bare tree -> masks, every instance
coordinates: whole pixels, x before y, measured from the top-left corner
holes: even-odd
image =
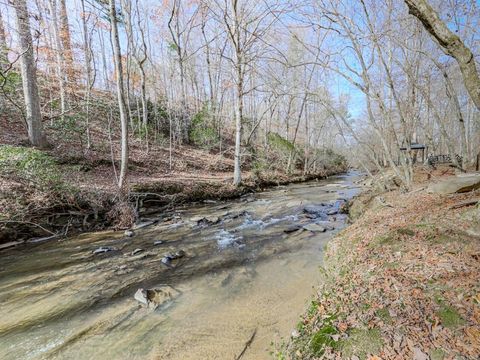
[[[30,31],[29,14],[25,0],[9,0],[15,10],[16,16],[16,24],[21,56],[20,60],[24,98],[26,110],[26,120],[29,140],[33,146],[44,147],[48,145],[43,129],[39,96],[37,84],[36,66],[34,60],[32,36]]]
[[[427,0],[404,0],[409,9],[409,12],[420,20],[424,27],[443,49],[445,53],[456,59],[463,77],[463,81],[465,86],[477,108],[480,110],[480,77],[476,67],[475,59],[472,52],[456,34],[454,34],[440,18],[437,13],[432,7]]]

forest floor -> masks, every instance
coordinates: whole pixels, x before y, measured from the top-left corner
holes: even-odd
[[[433,172],[417,171],[414,190],[404,194],[397,190],[383,193],[369,189],[353,202],[351,212],[360,216],[328,244],[324,267],[325,285],[318,289],[318,295],[302,318],[287,347],[280,350],[279,359],[286,354],[292,359],[413,359],[417,360],[464,359],[480,359],[480,205],[466,206],[467,201],[480,199],[480,191],[449,195],[429,194],[425,190],[428,183],[452,175],[448,169],[442,168]]]
[[[109,227],[128,228],[137,219],[152,213],[159,213],[178,204],[209,199],[224,199],[237,197],[247,192],[257,191],[269,186],[322,177],[346,171],[346,165],[324,167],[315,173],[305,177],[300,170],[288,175],[277,167],[268,167],[256,172],[252,167],[252,160],[246,157],[242,166],[243,185],[239,187],[233,187],[233,144],[225,141],[221,149],[177,144],[171,151],[165,138],[150,142],[148,149],[144,141],[133,136],[129,140],[129,170],[128,181],[130,190],[129,201],[136,207],[135,214],[118,201],[117,175],[120,155],[119,138],[106,134],[105,125],[98,123],[91,123],[92,148],[87,150],[84,141],[73,132],[61,131],[47,127],[47,135],[52,146],[47,151],[40,151],[26,146],[25,130],[20,121],[0,116],[0,217],[0,244],[22,241],[29,239],[71,234],[80,231],[90,231]]]

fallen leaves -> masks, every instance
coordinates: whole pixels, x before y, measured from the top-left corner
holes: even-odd
[[[355,223],[343,231],[329,244],[326,259],[327,279],[317,298],[322,315],[337,314],[338,318],[333,324],[343,338],[348,337],[352,330],[361,328],[380,329],[384,344],[382,351],[377,354],[370,354],[366,359],[404,359],[427,360],[432,358],[431,354],[445,354],[441,358],[449,359],[458,356],[468,359],[480,359],[480,263],[474,254],[480,254],[480,242],[468,233],[469,228],[480,221],[471,206],[452,209],[453,204],[467,201],[476,194],[458,194],[448,198],[421,192],[402,194],[395,191],[382,195],[385,201],[394,207],[380,207],[374,202]],[[306,334],[322,325],[320,314],[313,314],[305,324]],[[341,349],[330,349],[325,353],[324,358],[340,359],[344,357]]]

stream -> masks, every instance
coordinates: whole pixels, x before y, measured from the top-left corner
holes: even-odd
[[[247,194],[239,199],[222,202],[207,201],[178,208],[170,214],[159,214],[144,222],[131,234],[109,231],[85,234],[57,241],[44,242],[0,252],[0,359],[235,359],[255,332],[251,343],[241,359],[271,359],[272,342],[277,345],[288,338],[308,304],[319,282],[324,247],[330,238],[346,224],[346,216],[339,212],[342,204],[360,191],[354,183],[362,177],[356,171],[329,179],[277,187],[261,193]],[[147,306],[134,298],[139,288],[155,290]]]

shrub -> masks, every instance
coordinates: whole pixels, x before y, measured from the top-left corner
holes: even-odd
[[[203,109],[193,116],[189,133],[189,141],[197,145],[202,147],[211,148],[217,145],[219,141],[219,137],[217,132],[212,125],[211,117],[207,109],[204,107]]]

